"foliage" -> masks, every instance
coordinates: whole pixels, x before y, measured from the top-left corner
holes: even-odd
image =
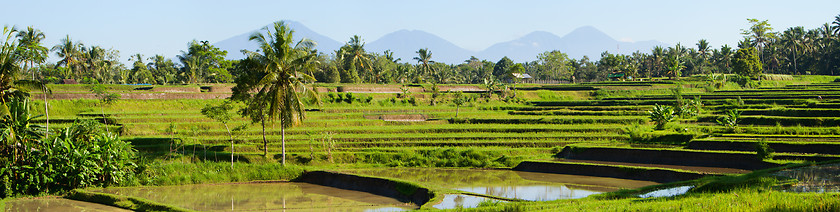
[[[759,59],[758,54],[755,48],[749,47],[751,48],[744,48],[737,50],[732,58],[732,66],[734,72],[741,76],[748,77],[753,79],[757,79],[759,77],[763,70],[761,62]]]
[[[719,125],[727,127],[729,129],[733,129],[738,126],[738,124],[741,120],[741,112],[736,109],[732,109],[726,111],[723,117],[720,117],[716,120]]]
[[[456,106],[456,110],[455,117],[457,118],[458,116],[459,108],[464,104],[469,101],[469,97],[463,95],[463,92],[459,91],[458,91],[453,94],[453,96],[452,103]]]
[[[49,193],[69,190],[82,187],[130,184],[134,183],[136,166],[134,160],[136,152],[130,143],[123,141],[116,135],[101,132],[97,122],[80,121],[67,128],[60,130],[56,136],[32,143],[28,147],[34,151],[28,152],[17,161],[4,161],[4,166],[0,174],[12,185],[5,194],[37,194],[42,192]]]
[[[651,111],[648,111],[649,115],[649,119],[655,123],[655,130],[663,130],[666,124],[676,119],[675,112],[672,106],[655,104],[655,105]]]
[[[774,151],[772,148],[770,148],[768,144],[764,138],[763,137],[760,141],[755,143],[755,145],[756,157],[761,160],[768,159],[772,159]]]

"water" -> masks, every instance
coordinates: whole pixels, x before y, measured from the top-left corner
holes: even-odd
[[[335,188],[306,183],[258,183],[236,184],[194,185],[150,187],[109,188],[92,191],[142,198],[153,201],[199,211],[277,211],[281,210],[312,211],[397,211],[416,209],[417,205],[401,202],[396,199],[362,192]]]
[[[780,171],[775,174],[776,175],[795,179],[799,181],[795,184],[782,189],[785,191],[796,192],[840,192],[840,163],[836,163],[834,164],[829,164],[817,166],[812,166]]]
[[[665,189],[658,190],[650,192],[645,194],[639,195],[639,197],[644,198],[649,198],[666,197],[670,197],[684,194],[685,193],[689,190],[695,186],[679,186],[681,187],[676,187]]]
[[[571,175],[553,174],[504,170],[460,169],[418,168],[388,168],[386,169],[371,169],[345,170],[344,172],[366,175],[400,179],[417,182],[434,187],[459,190],[478,194],[533,201],[544,201],[562,199],[571,199],[582,198],[590,195],[614,191],[624,188],[635,188],[657,184],[653,182],[611,178]]]
[[[506,202],[504,201],[496,200],[487,198],[467,195],[457,194],[447,194],[440,203],[431,206],[437,209],[443,209],[466,208],[473,208],[477,207],[479,203],[487,201],[502,202]]]
[[[55,198],[31,198],[8,200],[5,203],[6,211],[27,212],[37,212],[42,211],[46,212],[51,211],[73,211],[96,212],[127,212],[128,210],[99,204],[79,201],[53,197]]]

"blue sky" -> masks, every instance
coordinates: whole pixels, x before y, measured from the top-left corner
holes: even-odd
[[[256,29],[281,19],[298,21],[315,31],[344,43],[354,34],[359,34],[366,42],[371,42],[388,33],[403,29],[428,31],[469,50],[481,50],[495,43],[512,40],[534,31],[546,31],[561,36],[581,26],[594,26],[614,38],[625,41],[656,40],[673,44],[693,45],[700,39],[706,39],[716,48],[724,44],[734,45],[741,39],[740,30],[748,27],[747,18],[767,19],[778,32],[793,26],[803,26],[810,29],[832,21],[840,12],[840,0],[802,1],[745,1],[735,0],[717,1],[609,1],[603,0],[581,1],[549,1],[529,0],[519,1],[473,0],[451,1],[440,0],[410,1],[379,0],[371,1],[193,1],[189,0],[99,1],[46,1],[40,0],[10,1],[4,0],[0,3],[5,9],[0,15],[0,24],[21,27],[31,26],[46,32],[45,46],[51,47],[67,34],[74,40],[81,41],[87,45],[96,45],[119,50],[124,61],[132,54],[139,53],[149,56],[160,54],[173,58],[193,39],[215,42]]]

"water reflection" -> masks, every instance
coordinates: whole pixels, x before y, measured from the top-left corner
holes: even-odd
[[[653,182],[600,177],[513,171],[509,170],[459,169],[421,168],[389,168],[385,169],[369,169],[345,170],[345,172],[382,177],[402,179],[437,187],[452,189],[487,195],[535,201],[582,198],[594,194],[615,191],[621,188],[634,188],[657,184]]]
[[[840,163],[836,163],[834,164],[829,164],[817,166],[812,166],[780,171],[776,173],[776,175],[790,178],[797,179],[799,182],[784,189],[785,191],[798,192],[840,192]]]
[[[76,211],[99,212],[127,212],[128,210],[118,208],[94,203],[58,198],[37,198],[31,199],[28,198],[24,199],[6,200],[6,211],[31,212],[46,211]]]
[[[340,211],[392,211],[416,209],[416,205],[401,202],[395,199],[364,192],[340,189],[312,184],[304,183],[255,183],[249,184],[188,185],[178,186],[146,187],[110,188],[95,191],[127,196],[138,197],[166,204],[170,204],[189,209],[201,211],[251,211],[284,210],[293,209],[297,211],[321,211],[325,210]]]
[[[670,197],[684,194],[685,193],[689,190],[695,186],[679,186],[681,187],[676,187],[658,190],[650,192],[645,194],[639,195],[639,197],[644,198],[649,198],[666,197]]]
[[[481,197],[467,195],[457,194],[447,194],[439,204],[433,205],[434,208],[439,209],[443,209],[466,208],[472,208],[477,207],[479,203],[487,201],[504,202],[504,201],[497,200]]]

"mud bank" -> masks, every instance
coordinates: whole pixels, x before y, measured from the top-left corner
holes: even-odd
[[[597,164],[571,163],[554,162],[523,161],[512,170],[520,171],[550,173],[574,175],[579,175],[603,177],[637,180],[658,182],[659,183],[665,183],[697,179],[705,176],[704,174],[666,169],[644,168],[621,166],[616,166]]]
[[[431,190],[412,184],[399,181],[380,178],[362,176],[332,172],[322,171],[305,172],[301,177],[294,181],[303,182],[344,189],[361,191],[394,198],[421,206],[425,204],[436,196]]]

